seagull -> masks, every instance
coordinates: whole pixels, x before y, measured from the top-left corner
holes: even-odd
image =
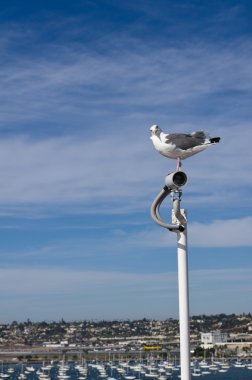
[[[162,155],[168,158],[175,159],[178,161],[177,167],[177,171],[181,170],[181,161],[206,149],[209,145],[214,145],[220,141],[220,137],[211,138],[207,132],[201,131],[194,132],[190,134],[176,133],[167,134],[163,132],[161,128],[157,125],[152,125],[150,129],[151,133],[151,139],[156,150]]]

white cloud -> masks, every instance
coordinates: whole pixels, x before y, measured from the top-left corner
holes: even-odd
[[[1,269],[1,285],[3,293],[17,295],[27,294],[31,295],[38,294],[44,295],[49,294],[66,293],[78,291],[78,293],[85,288],[88,291],[94,291],[97,289],[104,289],[112,287],[117,283],[117,287],[112,291],[118,292],[120,287],[126,287],[130,289],[139,286],[146,286],[148,283],[157,290],[160,287],[162,287],[165,281],[173,286],[174,274],[167,278],[167,274],[161,274],[157,275],[153,274],[126,273],[120,272],[86,271],[73,271],[65,269],[42,269],[21,268],[17,269]],[[158,282],[155,281],[159,278]]]
[[[240,219],[220,220],[215,220],[209,223],[200,223],[188,221],[188,247],[210,247],[214,248],[229,247],[248,247],[252,246],[252,237],[251,233],[252,225],[252,217],[245,217]],[[124,246],[128,245],[132,247],[136,246],[141,247],[145,246],[150,248],[157,247],[176,247],[177,241],[176,234],[160,227],[154,227],[151,229],[146,229],[138,233],[127,236],[124,242]],[[168,218],[165,220],[169,223],[172,221]]]
[[[202,97],[222,94],[223,100],[226,93],[231,93],[240,92],[240,99],[246,98],[246,94],[252,91],[251,72],[251,40],[237,41],[225,46],[204,44],[196,41],[183,47],[155,47],[146,43],[144,47],[141,42],[122,34],[120,42],[106,38],[102,42],[103,46],[107,46],[106,53],[99,51],[99,44],[94,44],[90,47],[74,43],[50,45],[45,47],[40,54],[37,50],[30,55],[21,54],[11,50],[9,45],[11,40],[7,33],[6,41],[2,41],[2,54],[13,59],[7,60],[1,65],[2,81],[0,92],[1,108],[0,119],[3,127],[15,122],[42,120],[45,126],[53,121],[59,125],[87,123],[91,127],[90,118],[95,125],[108,129],[109,124],[114,130],[119,121],[125,131],[130,120],[135,121],[131,128],[136,127],[136,120],[144,122],[151,116],[159,114],[162,120],[167,120],[167,117],[185,122],[184,118],[178,117],[178,106],[190,105],[195,108],[193,102],[202,101]],[[223,106],[222,113],[229,122],[234,119],[227,114],[236,110],[231,106],[228,111]],[[199,121],[202,125],[206,118],[205,114]]]
[[[2,313],[2,320],[24,319],[28,317],[35,320],[64,318],[68,319],[119,318],[132,318],[148,316],[154,318],[166,318],[177,315],[178,306],[177,279],[177,273],[172,272],[168,273],[149,274],[114,272],[95,272],[63,270],[18,268],[20,269],[0,269],[0,278]],[[217,313],[226,310],[233,312],[248,311],[247,295],[252,292],[252,270],[247,268],[240,269],[206,270],[198,270],[190,272],[190,282],[191,314],[200,313]],[[16,310],[19,306],[18,316]],[[240,297],[241,293],[245,297]]]
[[[112,198],[118,193],[120,198],[124,196],[133,197],[135,185],[146,179],[147,170],[140,165],[144,173],[139,172],[139,167],[133,165],[134,160],[140,161],[143,151],[134,144],[128,147],[122,146],[122,139],[98,138],[93,141],[83,141],[76,138],[58,138],[39,141],[33,141],[23,138],[16,138],[12,139],[2,139],[0,143],[1,187],[1,194],[2,202],[25,202],[29,203],[38,202],[70,202],[77,203],[87,199]]]
[[[252,227],[252,217],[246,217],[241,219],[223,220],[218,220],[211,222],[213,223],[205,224],[193,223],[191,229],[189,229],[190,239],[192,246],[201,247],[241,247],[252,246],[252,237],[251,233]]]
[[[2,135],[0,141],[0,215],[9,216],[30,214],[34,217],[66,212],[107,214],[140,212],[141,216],[149,214],[150,204],[163,185],[163,177],[175,167],[176,163],[165,159],[155,152],[148,137],[150,124],[157,122],[166,131],[188,132],[201,129],[222,137],[220,144],[185,162],[183,166],[190,179],[183,196],[183,207],[189,207],[189,221],[191,210],[206,213],[210,207],[219,210],[220,219],[201,224],[189,222],[189,246],[202,247],[222,247],[251,246],[250,234],[252,218],[238,216],[251,214],[251,176],[249,172],[252,161],[251,149],[252,129],[247,120],[251,120],[252,60],[251,39],[238,39],[224,45],[217,41],[210,45],[200,38],[180,47],[175,41],[144,44],[136,38],[122,33],[118,39],[112,33],[91,44],[78,43],[81,39],[80,33],[61,26],[56,30],[72,34],[58,39],[47,46],[42,32],[36,33],[35,23],[27,28],[15,24],[1,27],[0,46],[1,53],[0,124]],[[151,315],[150,306],[167,317],[167,304],[174,310],[176,303],[175,274],[148,275],[117,273],[14,269],[0,271],[0,285],[2,292],[2,310],[16,319],[16,308],[20,310],[19,318],[33,315],[38,319],[44,318],[49,308],[54,316],[64,312],[70,318],[85,314],[85,307],[94,316],[118,315],[126,317],[129,309],[136,310],[141,306],[139,314]],[[233,307],[229,297],[229,289],[235,294],[251,291],[250,270],[238,272],[228,271],[193,272],[192,281],[193,294],[199,296],[199,309],[214,312],[219,292],[223,291],[219,308]],[[176,245],[176,236],[158,227],[138,233],[131,233],[129,228],[123,228],[120,220],[112,238],[95,238],[94,250],[96,254],[103,245],[112,252],[141,247],[167,247]],[[72,249],[76,258],[90,237],[83,233],[84,240],[67,241],[67,233],[60,243],[46,241],[41,249],[19,247],[23,255],[68,256]],[[225,279],[229,287],[213,290],[211,279],[216,283]],[[166,204],[167,210],[162,210],[169,219],[170,206]],[[25,41],[26,48],[22,51],[21,41]],[[234,285],[231,279],[236,276],[238,282]],[[8,255],[8,248],[2,247],[3,252]],[[228,219],[233,212],[237,219]],[[149,14],[149,7],[145,6],[145,13]],[[44,25],[46,32],[51,29]]]
[[[42,205],[72,205],[73,208],[79,205],[79,212],[122,213],[138,210],[148,210],[155,196],[162,189],[164,177],[169,169],[175,166],[175,161],[168,160],[160,156],[153,149],[146,130],[146,134],[137,136],[133,141],[131,137],[111,136],[86,140],[82,136],[76,137],[49,138],[38,141],[22,137],[0,139],[0,170],[1,174],[0,183],[0,202],[2,206],[1,212],[9,214],[18,210],[25,212],[26,205],[36,206],[37,211],[43,214]],[[250,189],[251,185],[251,178],[243,168],[246,159],[246,166],[250,166],[249,145],[249,136],[244,143],[237,133],[230,133],[229,139],[201,154],[186,161],[184,166],[189,178],[188,185],[184,188],[183,207],[206,208],[210,205],[221,207],[225,216],[225,207],[231,203],[233,208],[244,208],[251,205]],[[234,156],[235,149],[241,150],[238,156]],[[246,134],[246,127],[239,132]]]
[[[73,43],[45,46],[43,52],[27,56],[21,54],[17,57],[9,48],[11,37],[8,33],[6,39],[1,38],[1,48],[8,58],[16,57],[0,67],[3,81],[0,91],[1,108],[0,117],[3,127],[17,133],[16,124],[35,137],[37,127],[46,136],[50,135],[51,125],[65,137],[48,137],[33,139],[20,136],[0,139],[0,193],[1,213],[12,214],[19,208],[23,211],[27,205],[36,205],[37,210],[44,205],[76,205],[89,212],[122,213],[147,209],[156,193],[162,187],[165,174],[175,167],[175,161],[168,161],[155,152],[148,137],[148,125],[157,121],[167,131],[188,131],[203,129],[222,137],[221,144],[185,162],[183,168],[188,172],[189,180],[184,197],[185,203],[196,208],[211,206],[228,205],[244,208],[251,205],[250,189],[251,179],[246,170],[251,164],[250,143],[252,138],[250,125],[240,118],[239,106],[223,107],[217,116],[201,115],[185,118],[179,110],[194,107],[203,99],[205,105],[211,95],[224,100],[227,93],[243,106],[252,89],[251,74],[251,52],[249,39],[236,42],[219,49],[215,46],[203,45],[199,42],[180,48],[159,47],[157,52],[153,46],[139,47],[139,41],[124,36],[120,42],[108,41],[107,54],[99,54],[99,46],[85,47]],[[67,137],[69,133],[75,137]]]

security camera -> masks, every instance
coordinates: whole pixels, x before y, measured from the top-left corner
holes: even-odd
[[[184,172],[180,171],[176,171],[169,174],[165,177],[165,184],[169,189],[173,190],[177,190],[181,187],[185,185],[187,182],[187,176]]]

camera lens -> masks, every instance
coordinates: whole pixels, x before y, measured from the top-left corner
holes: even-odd
[[[185,173],[183,172],[176,172],[175,174],[174,172],[173,180],[173,184],[174,182],[175,186],[180,187],[186,184],[187,180],[187,177]]]

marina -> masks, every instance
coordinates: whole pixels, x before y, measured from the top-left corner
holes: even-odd
[[[153,362],[144,361],[112,362],[114,361],[98,362],[94,361],[90,362],[66,362],[62,361],[57,363],[52,362],[48,363],[36,363],[30,364],[26,363],[14,364],[2,364],[0,376],[0,380],[107,380],[141,380],[148,379],[159,380],[180,379],[180,365],[166,361]],[[243,380],[248,380],[252,379],[252,360],[231,360],[229,361],[195,361],[191,362],[191,373],[192,377],[206,377],[210,380],[214,379]]]

